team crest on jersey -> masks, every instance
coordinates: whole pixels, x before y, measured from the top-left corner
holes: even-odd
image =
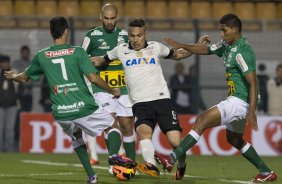
[[[45,54],[46,58],[50,58],[62,56],[67,55],[72,55],[74,53],[75,49],[76,48],[68,48],[70,49],[65,49],[54,51],[49,51],[45,52]]]
[[[146,54],[150,56],[154,55],[154,54],[153,50],[148,50],[147,49]]]
[[[100,44],[99,49],[110,49],[110,46],[108,46],[106,41],[102,41]]]
[[[135,59],[130,59],[126,61],[126,66],[138,65],[151,64],[156,64],[156,62],[155,58],[133,58]]]

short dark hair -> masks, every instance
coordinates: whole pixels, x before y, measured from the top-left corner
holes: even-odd
[[[234,28],[232,27],[237,27],[239,32],[241,33],[242,27],[242,23],[238,16],[234,14],[228,13],[230,14],[227,14],[222,17],[221,16],[220,23],[221,24],[225,24],[229,27]]]
[[[6,62],[10,62],[10,57],[7,55],[0,55],[0,63]]]
[[[53,38],[53,39],[57,39],[61,37],[66,29],[70,28],[69,27],[68,23],[65,17],[59,16],[55,17],[53,17],[50,21],[50,32]]]
[[[30,52],[30,48],[26,45],[23,45],[20,50],[21,52],[25,50],[29,52]]]
[[[143,21],[145,20],[141,18],[137,18],[132,20],[129,22],[129,27],[142,27],[146,25],[145,21]]]

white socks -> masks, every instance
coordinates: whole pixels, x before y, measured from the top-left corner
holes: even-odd
[[[198,142],[200,138],[200,134],[199,136],[198,133],[196,131],[192,130],[190,130],[189,135],[190,135]]]
[[[143,139],[145,140],[141,140],[140,143],[141,155],[142,153],[143,158],[145,161],[150,163],[156,166],[156,162],[154,158],[155,149],[154,148],[152,141],[149,139]]]
[[[250,148],[251,144],[248,143],[239,151],[243,154]]]
[[[93,137],[89,135],[87,135],[88,148],[90,153],[91,159],[93,159],[97,161],[98,161],[97,151],[96,144],[97,144],[96,137]]]
[[[123,136],[123,142],[129,143],[134,142],[135,142],[135,135],[134,134],[131,136]]]

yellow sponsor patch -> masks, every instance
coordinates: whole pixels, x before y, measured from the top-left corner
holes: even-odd
[[[124,74],[123,70],[118,70],[114,71],[101,71],[100,73],[100,77],[111,87],[124,87],[125,85],[125,81]]]
[[[236,90],[234,81],[229,80],[228,82],[227,80],[228,88],[228,96],[233,96],[233,95],[235,91]]]
[[[121,61],[117,60],[113,60],[115,61],[112,61],[109,65],[113,66],[114,65],[118,65],[122,64]]]

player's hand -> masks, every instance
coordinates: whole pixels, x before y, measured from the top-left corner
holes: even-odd
[[[247,119],[247,121],[251,126],[253,130],[258,131],[258,127],[256,114],[254,113],[249,113]]]
[[[113,88],[112,92],[112,96],[113,94],[115,98],[119,98],[121,94],[120,89],[118,88]]]
[[[174,40],[168,37],[164,37],[163,39],[165,44],[172,46],[174,49],[178,49],[181,48],[180,44]]]
[[[198,41],[197,45],[206,45],[210,43],[211,41],[211,37],[207,35],[203,35],[203,37],[202,35]]]
[[[5,71],[4,74],[5,78],[8,79],[13,79],[15,77],[15,73],[12,71]]]

